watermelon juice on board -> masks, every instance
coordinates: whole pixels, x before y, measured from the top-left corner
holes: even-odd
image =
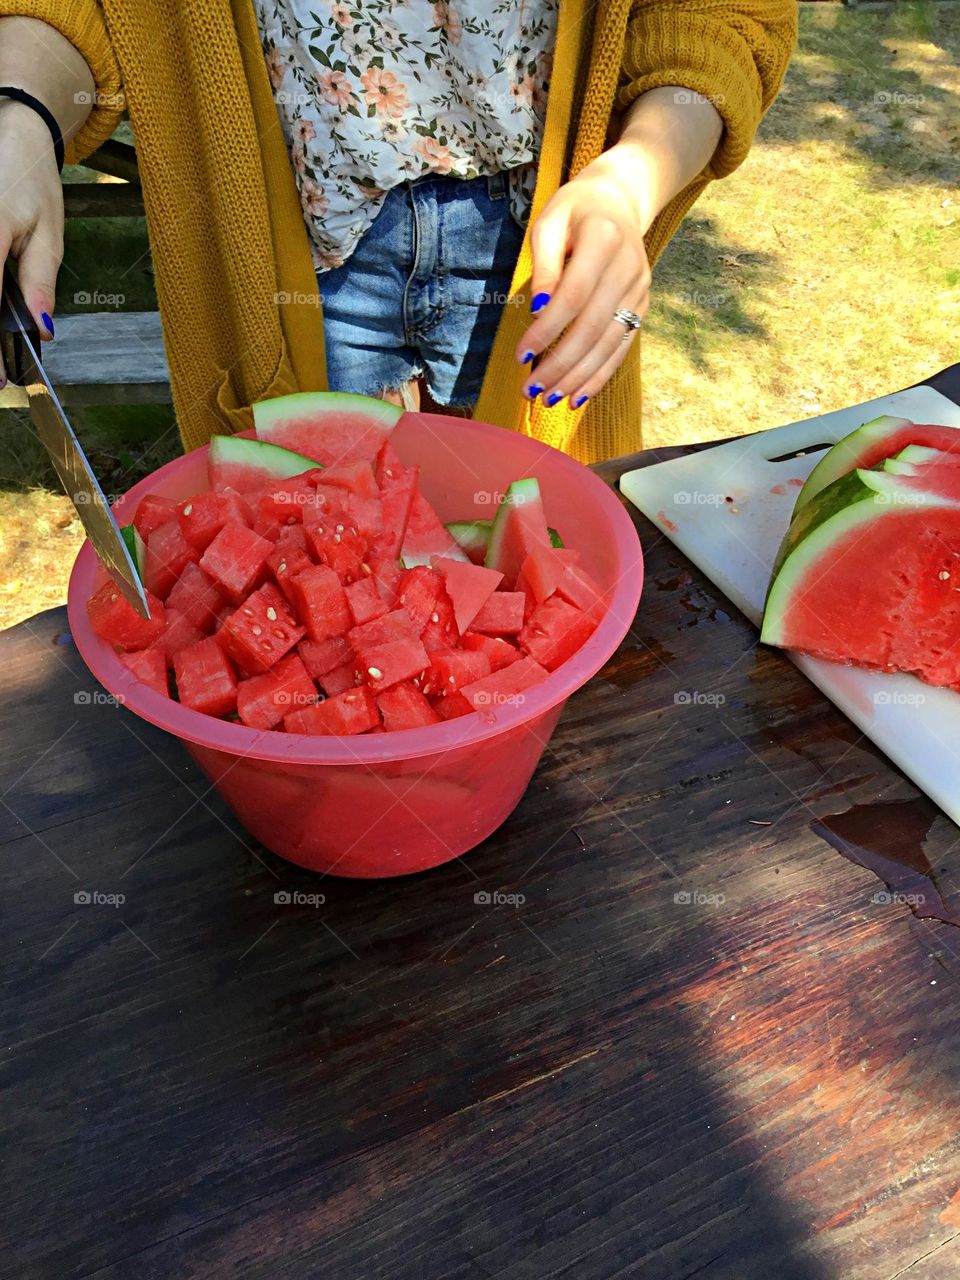
[[[528,783],[568,697],[606,662],[632,622],[642,585],[642,556],[633,524],[609,486],[574,460],[523,436],[476,422],[400,412],[379,402],[365,421],[362,397],[290,396],[256,407],[257,430],[270,439],[221,438],[161,469],[126,495],[115,508],[155,605],[149,622],[122,612],[88,545],[75,565],[68,604],[74,637],[94,674],[132,710],[178,736],[254,836],[275,852],[314,870],[361,877],[404,874],[439,864],[477,845],[510,814]],[[563,546],[565,524],[576,544]]]

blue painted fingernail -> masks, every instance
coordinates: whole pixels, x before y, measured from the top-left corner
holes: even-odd
[[[587,395],[582,395],[573,402],[573,409],[579,409],[586,403],[589,398]]]
[[[53,321],[47,312],[41,312],[41,319],[46,329],[52,338],[54,335],[54,328]]]
[[[531,350],[527,350],[521,358],[521,363],[526,364],[530,363],[534,359],[535,352]]]
[[[532,314],[536,314],[546,306],[550,300],[550,294],[545,292],[540,292],[535,295],[532,300],[530,306],[530,310]]]
[[[545,402],[548,407],[552,407],[565,397],[563,392],[553,392],[546,398]]]
[[[526,390],[527,398],[534,399],[543,392],[544,388],[541,384],[533,383]]]

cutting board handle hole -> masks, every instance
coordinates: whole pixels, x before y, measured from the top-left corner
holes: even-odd
[[[830,442],[807,445],[803,447],[768,459],[769,462],[775,463],[789,461],[809,455],[813,453],[830,449],[835,442]]]

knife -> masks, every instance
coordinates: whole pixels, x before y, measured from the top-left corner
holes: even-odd
[[[137,569],[103,492],[41,364],[39,332],[25,304],[17,281],[6,263],[3,273],[0,307],[0,348],[9,381],[22,386],[27,393],[33,428],[48,453],[66,494],[71,500],[98,557],[126,599],[144,617],[150,618],[149,606]]]

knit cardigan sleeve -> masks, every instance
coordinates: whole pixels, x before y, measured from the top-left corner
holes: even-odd
[[[90,68],[95,84],[95,99],[89,116],[81,129],[65,147],[65,159],[68,164],[79,163],[111,136],[123,113],[125,106],[120,70],[113,50],[103,12],[97,0],[73,0],[68,4],[60,0],[0,0],[0,17],[17,16],[39,19],[58,30],[82,55]]]
[[[657,87],[675,85],[702,95],[712,102],[723,119],[723,132],[716,151],[704,171],[661,212],[648,233],[647,246],[652,262],[659,254],[677,225],[710,180],[727,176],[741,164],[750,150],[760,120],[776,97],[796,42],[798,17],[797,0],[634,0],[629,18],[616,105],[622,112],[640,95]]]

